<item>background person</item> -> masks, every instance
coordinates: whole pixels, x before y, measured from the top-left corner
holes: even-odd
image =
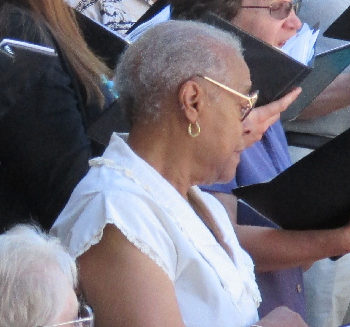
[[[50,1],[44,0],[4,0],[0,6],[0,39],[11,38],[54,48],[58,54],[57,58],[36,59],[35,54],[30,54],[24,59],[19,59],[2,71],[0,82],[0,105],[2,114],[0,118],[0,174],[1,178],[0,193],[0,229],[29,217],[40,223],[42,227],[49,229],[69,197],[74,187],[87,171],[89,158],[100,154],[103,149],[100,145],[89,140],[86,133],[87,128],[97,119],[107,101],[102,91],[101,74],[111,74],[103,63],[90,51],[81,36],[72,10],[61,0]]]
[[[256,265],[257,280],[263,301],[258,311],[262,315],[280,305],[285,305],[305,317],[305,302],[301,266],[309,267],[310,263],[319,259],[349,252],[349,245],[342,241],[350,238],[348,227],[336,230],[310,231],[299,232],[295,231],[275,230],[271,224],[257,216],[242,204],[238,218],[238,223],[235,227],[238,237],[242,245],[253,258]],[[200,0],[189,2],[181,0],[172,0],[172,14],[174,18],[200,19],[205,12],[212,11],[221,17],[229,21],[251,34],[277,47],[282,47],[287,40],[294,35],[302,25],[294,10],[299,3],[294,1],[251,0],[215,1]],[[280,121],[278,121],[266,131],[261,141],[254,144],[243,152],[237,170],[236,178],[227,184],[217,184],[203,189],[213,192],[225,205],[227,210],[232,213],[234,222],[236,217],[235,200],[231,192],[234,187],[263,182],[271,179],[290,166],[291,162],[289,156],[286,138]],[[263,106],[254,111],[264,110]]]
[[[2,327],[22,327],[45,326],[64,323],[78,319],[78,301],[74,290],[77,285],[77,269],[74,261],[61,245],[58,239],[47,235],[32,226],[18,225],[13,227],[5,233],[0,235],[0,319]],[[93,317],[85,316],[85,327],[93,326]]]
[[[234,174],[243,146],[242,121],[252,108],[256,97],[249,94],[251,85],[249,71],[243,59],[238,41],[228,34],[207,25],[198,23],[170,21],[152,28],[126,50],[117,68],[116,79],[121,105],[133,122],[127,144],[114,134],[103,156],[91,161],[92,168],[74,191],[70,200],[52,229],[69,248],[71,254],[79,260],[83,292],[94,308],[98,326],[153,326],[251,326],[258,320],[257,307],[261,298],[254,278],[252,261],[239,245],[225,210],[215,198],[193,186],[199,183],[230,180]],[[306,326],[299,315],[285,308],[279,308],[259,321],[260,326]]]

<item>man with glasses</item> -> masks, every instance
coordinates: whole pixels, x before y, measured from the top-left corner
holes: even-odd
[[[313,261],[338,254],[343,254],[344,250],[334,237],[332,229],[320,232],[314,231],[305,231],[295,232],[276,230],[273,225],[263,220],[243,204],[239,204],[236,231],[241,244],[255,260],[258,284],[263,300],[258,312],[262,315],[279,305],[285,305],[305,317],[305,303],[301,267],[308,267]],[[302,1],[278,0],[224,0],[220,1],[200,0],[189,1],[183,0],[172,0],[172,17],[182,19],[201,19],[202,15],[209,11],[213,12],[224,19],[277,48],[281,48],[300,28],[302,24],[296,14]],[[243,152],[237,170],[236,178],[230,184],[218,184],[203,188],[217,196],[231,213],[235,224],[236,210],[231,190],[235,187],[268,181],[291,165],[285,134],[280,122],[277,117],[275,120],[267,120],[271,125],[261,139]],[[255,109],[247,119],[245,131],[247,139],[262,122],[254,117],[258,113],[267,112],[269,105]],[[287,107],[281,107],[281,102],[275,102],[277,115]],[[345,227],[342,231],[345,237],[349,232]]]

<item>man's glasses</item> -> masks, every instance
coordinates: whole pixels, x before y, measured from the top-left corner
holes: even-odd
[[[242,121],[247,117],[254,107],[258,99],[258,91],[256,91],[249,95],[245,95],[211,78],[206,76],[198,75],[200,77],[222,88],[230,93],[240,97],[241,98],[245,99],[247,101],[246,105],[242,106],[241,107],[241,115],[240,120]]]
[[[270,15],[274,18],[278,20],[282,20],[286,18],[290,15],[290,14],[293,9],[297,15],[298,14],[301,4],[302,0],[295,0],[290,2],[290,1],[283,0],[281,1],[274,1],[268,6],[241,6],[241,8],[262,8],[269,9]]]
[[[62,326],[79,327],[94,327],[94,315],[92,309],[87,305],[82,305],[79,310],[78,319],[70,321],[52,325],[42,326],[37,326],[40,327],[58,327]]]

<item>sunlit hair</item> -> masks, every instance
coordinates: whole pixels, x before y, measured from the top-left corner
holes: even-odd
[[[159,117],[160,104],[165,95],[176,95],[179,88],[186,80],[198,74],[220,79],[219,81],[228,83],[226,76],[227,65],[230,60],[236,60],[237,56],[242,57],[241,47],[238,39],[223,31],[202,23],[186,21],[169,21],[160,24],[149,30],[127,49],[121,58],[116,71],[116,84],[118,89],[121,108],[126,111],[128,117],[133,122],[139,119],[146,120],[155,119]],[[232,56],[227,55],[228,51],[232,51]]]
[[[242,4],[242,0],[194,0],[190,1],[186,0],[169,0],[172,7],[172,18],[177,19],[200,20],[204,13],[211,12],[226,20],[231,21],[237,14]]]
[[[77,283],[77,269],[74,261],[61,245],[58,239],[48,235],[33,226],[23,225],[17,225],[0,236],[0,327],[31,327],[43,325],[50,323],[62,312],[66,303],[68,292],[66,281],[71,289],[75,288]]]
[[[22,14],[22,19],[18,17],[17,25],[22,32],[24,40],[29,36],[31,37],[35,34],[45,40],[50,39],[49,32],[53,35],[62,52],[68,61],[83,87],[86,94],[87,102],[98,100],[102,106],[103,100],[103,96],[100,90],[100,78],[101,74],[110,74],[108,69],[89,49],[81,34],[75,18],[74,11],[62,0],[6,0],[0,9],[0,37],[6,34],[8,29],[11,24],[11,15],[8,13],[14,10],[14,6],[23,10],[18,10],[18,14]],[[27,21],[30,16],[33,21]]]

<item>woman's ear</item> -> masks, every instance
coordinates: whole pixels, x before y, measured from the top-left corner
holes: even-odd
[[[190,122],[194,123],[197,121],[202,109],[204,102],[204,91],[200,84],[193,80],[189,80],[182,84],[179,91],[178,95],[178,99],[180,106],[181,110],[183,110],[186,117]]]

